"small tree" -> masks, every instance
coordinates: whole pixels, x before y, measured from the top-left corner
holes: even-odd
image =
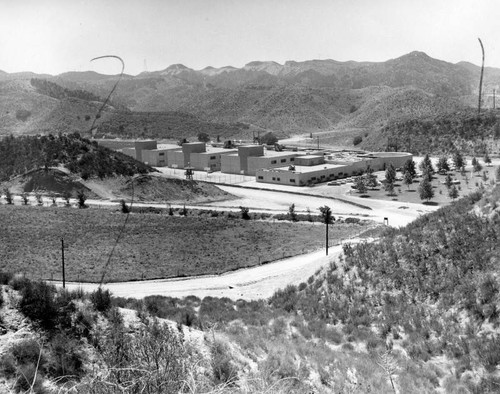
[[[328,225],[331,224],[334,219],[330,207],[329,207],[325,205],[325,206],[319,208],[319,209],[321,213],[322,221],[325,223],[326,227],[326,237],[325,235],[326,241],[326,255],[328,255]]]
[[[297,221],[297,215],[295,211],[295,204],[291,204],[289,208],[289,213],[288,213],[290,220],[294,222]]]
[[[121,208],[121,212],[126,214],[130,213],[130,209],[128,205],[126,203],[124,199],[121,199],[120,202]]]
[[[452,178],[450,174],[447,174],[447,175],[445,179],[445,185],[449,190],[453,183],[453,182]]]
[[[434,191],[433,191],[431,182],[426,178],[428,177],[424,177],[420,183],[419,186],[419,195],[421,200],[426,200],[427,202],[434,197]]]
[[[241,213],[241,218],[245,220],[249,220],[250,219],[249,212],[249,208],[247,207],[239,206]]]
[[[6,197],[4,197],[7,203],[7,204],[12,205],[13,203],[13,196],[11,192],[8,188],[5,188],[4,190],[5,196]]]
[[[63,198],[65,201],[66,208],[67,207],[71,206],[70,200],[71,198],[71,193],[67,190],[63,192]]]
[[[457,150],[456,150],[453,155],[453,158],[452,158],[455,169],[460,171],[464,169],[465,167],[465,162],[463,157],[459,151]]]
[[[29,198],[28,193],[24,192],[21,195],[22,200],[23,204],[24,205],[28,205],[29,203]]]
[[[43,198],[41,193],[37,192],[36,194],[35,192],[35,196],[37,203],[38,206],[42,206],[43,204]]]
[[[482,178],[483,182],[487,183],[486,182],[488,181],[488,176],[486,171],[483,171]]]
[[[389,196],[393,196],[394,194],[394,183],[392,182],[386,182],[385,185],[385,190]]]
[[[458,196],[459,194],[457,188],[456,189],[455,185],[451,185],[453,186],[449,189],[449,197],[453,200],[455,200]]]
[[[265,134],[260,138],[260,142],[261,144],[272,145],[276,144],[278,142],[278,138],[271,132],[269,132]]]
[[[424,173],[430,173],[431,175],[435,172],[432,163],[428,154],[426,154],[423,159],[420,163],[419,166],[420,170]]]
[[[483,161],[484,159],[484,163],[488,166],[490,165],[492,161],[491,160],[490,156],[489,156],[488,152],[486,152]]]
[[[358,176],[355,180],[355,185],[358,193],[363,194],[365,194],[367,190],[367,188],[365,182],[365,181],[362,176]]]
[[[203,132],[199,132],[197,136],[198,141],[203,142],[208,142],[210,141],[210,137],[207,133]]]
[[[403,179],[403,181],[409,190],[410,185],[413,183],[413,177],[411,173],[407,171],[408,172],[404,172]]]
[[[386,168],[385,175],[386,184],[389,183],[395,184],[394,183],[396,179],[396,171],[392,163],[389,163],[388,167]]]
[[[412,159],[408,159],[405,163],[403,167],[403,174],[409,173],[411,175],[412,179],[413,180],[416,176],[416,172],[415,163]]]
[[[450,172],[450,167],[448,162],[448,158],[445,156],[441,156],[438,161],[437,164],[437,169],[440,174],[443,174],[448,172],[449,170]]]
[[[86,204],[87,197],[83,191],[81,190],[80,189],[77,193],[77,197],[78,207],[82,209],[88,207]]]
[[[377,186],[377,178],[373,173],[373,169],[370,168],[372,167],[368,167],[364,176],[365,178],[364,180],[366,187],[373,189]]]
[[[472,161],[473,169],[474,172],[478,172],[482,170],[483,167],[482,166],[479,161],[474,157]]]

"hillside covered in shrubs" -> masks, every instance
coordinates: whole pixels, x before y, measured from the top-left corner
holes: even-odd
[[[114,175],[122,175],[131,176],[135,174],[144,174],[152,171],[152,168],[125,155],[100,146],[90,140],[83,138],[77,133],[67,135],[29,136],[17,137],[9,136],[0,140],[0,181],[5,181],[14,176],[22,174],[34,169],[60,166],[64,166],[73,173],[78,174],[84,179],[95,177],[103,178]]]
[[[491,192],[479,191],[431,214],[423,216],[405,228],[388,230],[377,242],[344,245],[344,257],[331,262],[328,267],[297,286],[290,286],[277,292],[268,300],[248,301],[189,296],[183,299],[159,296],[136,299],[113,298],[107,291],[99,290],[91,294],[58,290],[49,285],[5,274],[1,276],[3,306],[0,310],[5,341],[0,341],[0,374],[10,386],[22,391],[33,385],[41,392],[68,392],[71,388],[79,393],[152,392],[225,393],[344,393],[348,392],[455,393],[496,393],[500,384],[499,312],[500,290],[498,266],[500,227],[500,190],[498,186]],[[35,334],[14,340],[18,331],[10,323],[17,312],[27,317]]]
[[[429,153],[436,154],[447,153],[458,150],[467,155],[483,155],[487,151],[491,151],[491,143],[500,140],[500,121],[496,112],[492,111],[485,112],[478,116],[476,111],[472,109],[454,113],[429,117],[421,117],[392,122],[381,129],[380,133],[372,134],[362,147],[383,150],[407,151],[416,154],[424,154]]]

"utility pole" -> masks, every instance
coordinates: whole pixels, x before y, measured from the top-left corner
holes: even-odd
[[[318,151],[320,147],[320,143],[319,136],[317,136],[317,147]]]
[[[61,242],[62,260],[62,272],[63,288],[65,288],[65,264],[64,247],[64,240],[61,236]]]

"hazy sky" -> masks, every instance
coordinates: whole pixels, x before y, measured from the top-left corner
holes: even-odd
[[[220,67],[227,65],[238,67],[255,60],[272,60],[282,63],[288,60],[333,59],[341,61],[383,61],[401,56],[414,50],[422,51],[433,57],[455,63],[464,60],[480,65],[481,53],[477,37],[481,38],[485,47],[487,66],[500,67],[500,0],[220,0],[0,0],[0,69],[8,72],[27,71],[55,74],[67,71],[93,70],[105,73],[118,73],[121,65],[115,60],[103,60],[90,63],[91,58],[107,54],[120,55],[126,63],[125,72],[134,75],[146,70],[151,71],[163,69],[172,64],[181,63],[196,70],[208,66]]]

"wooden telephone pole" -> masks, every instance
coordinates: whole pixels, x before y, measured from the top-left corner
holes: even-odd
[[[65,288],[65,263],[64,246],[64,240],[61,236],[61,243],[62,261],[62,274],[63,288]]]

